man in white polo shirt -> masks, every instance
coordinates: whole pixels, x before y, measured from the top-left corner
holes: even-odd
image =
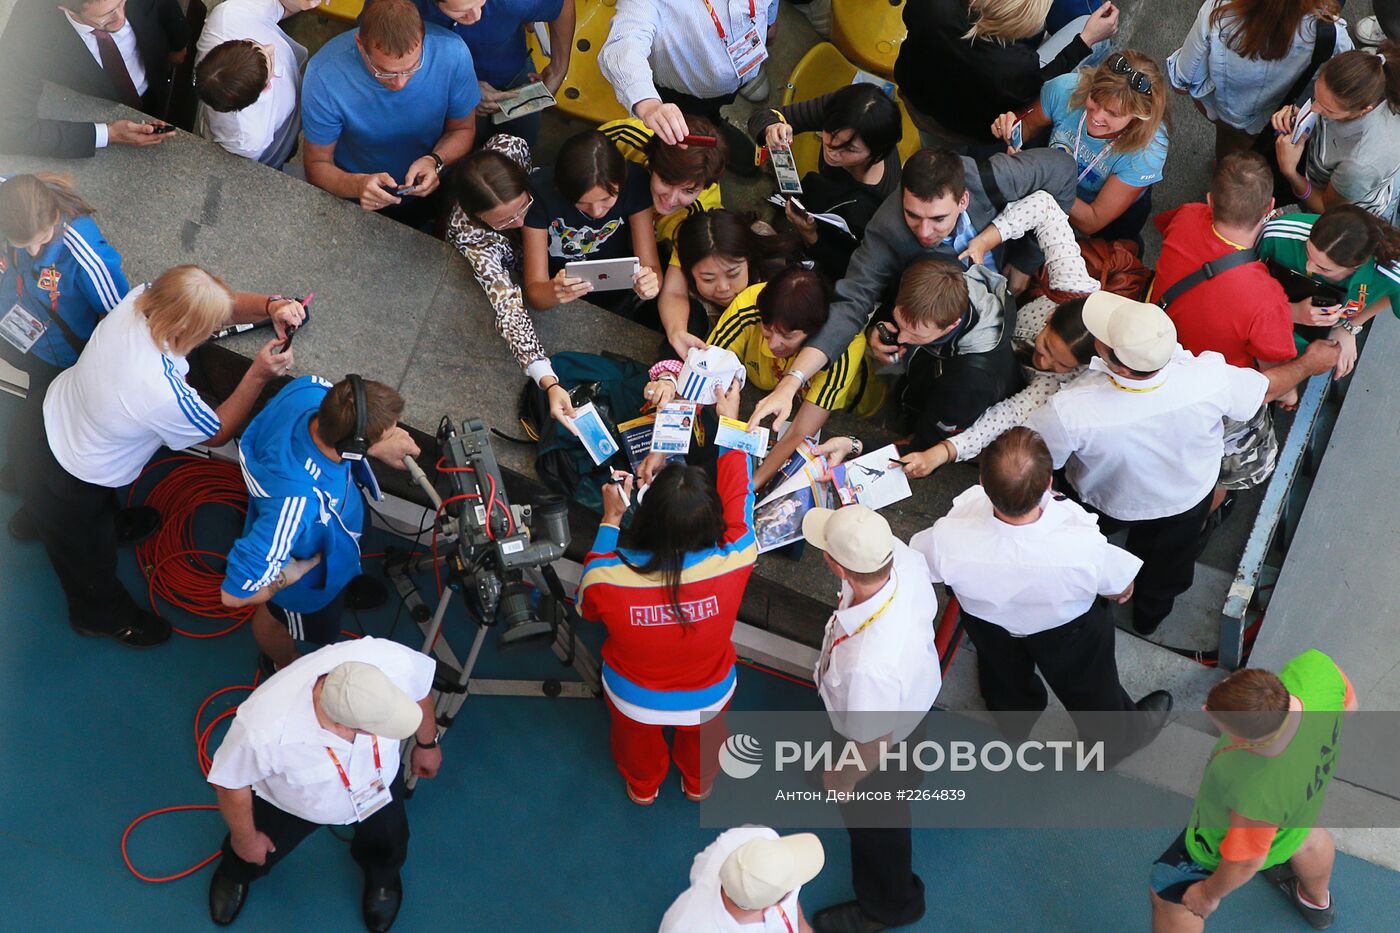
[[[1162,309],[1105,291],[1088,296],[1082,313],[1085,326],[1095,339],[1096,353],[1088,372],[1054,396],[1025,422],[1045,439],[1057,469],[1062,468],[1078,500],[1101,516],[1100,526],[1107,535],[1127,528],[1126,549],[1143,560],[1132,601],[1134,630],[1143,635],[1153,633],[1170,612],[1175,598],[1190,587],[1206,518],[1224,454],[1223,418],[1245,421],[1307,377],[1331,369],[1337,357],[1336,343],[1316,340],[1299,358],[1263,372],[1232,366],[1214,351],[1195,356],[1177,345],[1175,326]]]
[[[844,791],[898,790],[918,785],[919,773],[881,770],[881,748],[903,742],[917,743],[923,735],[923,719],[933,705],[942,683],[934,624],[938,604],[923,557],[895,538],[883,516],[859,504],[835,510],[811,509],[803,518],[805,540],[824,551],[827,565],[842,582],[838,608],[828,621],[814,677],[836,734],[856,745],[866,769],[849,768],[826,773],[826,789]],[[840,805],[850,838],[855,899],[826,908],[812,918],[817,933],[861,933],[915,923],[925,911],[924,882],[913,872],[911,818],[909,801],[895,799],[888,803]]]
[[[279,22],[292,14],[321,6],[323,0],[225,0],[212,9],[196,45],[195,86],[201,102],[198,124],[199,132],[233,154],[279,168],[294,154],[300,129],[299,107],[301,75],[309,53],[280,27]]]
[[[1164,725],[1173,700],[1167,691],[1154,691],[1135,704],[1121,685],[1115,659],[1115,629],[1107,600],[1127,602],[1143,561],[1106,540],[1094,517],[1073,501],[1050,493],[1053,474],[1051,455],[1042,438],[1023,426],[1007,431],[982,454],[979,483],[955,498],[950,513],[911,539],[910,546],[925,557],[933,581],[945,583],[958,599],[966,631],[975,645],[981,693],[990,711],[1044,711],[1048,701],[1038,670],[1067,710],[1121,714],[1144,710],[1151,716],[1105,715],[1079,718],[1082,737],[1109,742],[1109,760],[1116,761],[1150,741]],[[1003,729],[1023,741],[1034,723],[1034,716],[1004,718]]]
[[[799,899],[801,886],[814,878],[824,866],[824,851],[820,840],[811,832],[780,837],[770,827],[746,826],[727,830],[695,857],[690,874],[690,887],[678,897],[662,918],[659,933],[810,933],[811,928],[801,910]]]

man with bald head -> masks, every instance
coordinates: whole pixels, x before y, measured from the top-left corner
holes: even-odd
[[[1173,699],[1167,691],[1155,691],[1134,704],[1119,682],[1114,650],[1115,629],[1107,600],[1126,602],[1143,561],[1106,541],[1094,516],[1079,505],[1050,491],[1053,470],[1050,452],[1039,433],[1016,426],[987,448],[982,457],[979,483],[956,498],[948,515],[911,539],[910,546],[925,557],[933,581],[945,583],[959,600],[964,625],[976,648],[981,690],[989,711],[1043,711],[1047,706],[1046,682],[1069,711],[1148,712],[1152,716],[1080,719],[1081,738],[1103,738],[1111,743],[1107,760],[1115,761],[1150,741],[1163,724]],[[1032,721],[1027,716],[1018,724],[1028,733]]]

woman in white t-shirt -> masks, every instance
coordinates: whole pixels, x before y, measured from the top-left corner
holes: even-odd
[[[266,383],[290,370],[293,352],[276,354],[288,327],[300,326],[306,314],[299,302],[264,295],[232,292],[218,277],[189,264],[169,269],[151,284],[136,287],[98,324],[76,363],[53,380],[43,403],[46,443],[36,443],[18,477],[20,490],[67,598],[70,624],[79,634],[112,637],[132,647],[148,647],[169,639],[170,624],[139,607],[116,578],[116,490],[132,483],[162,445],[177,451],[198,444],[221,446],[241,431]],[[277,335],[263,346],[235,390],[217,409],[211,409],[184,380],[190,366],[185,356],[228,323],[253,323],[271,318]]]

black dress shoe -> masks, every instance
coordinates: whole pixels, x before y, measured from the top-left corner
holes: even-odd
[[[130,647],[139,648],[153,647],[168,641],[172,633],[172,628],[166,620],[147,612],[141,612],[137,618],[118,630],[108,630],[92,629],[72,621],[72,627],[78,634],[89,637],[110,637]]]
[[[1134,632],[1142,636],[1148,636],[1154,633],[1160,625],[1163,619],[1152,621],[1143,620],[1134,612],[1131,624]]]
[[[1144,747],[1152,742],[1166,725],[1169,714],[1173,707],[1173,697],[1170,692],[1163,690],[1156,690],[1142,697],[1135,705],[1138,712],[1148,714],[1142,717],[1142,735],[1138,748]]]
[[[36,525],[32,517],[22,505],[21,508],[12,515],[8,523],[8,532],[12,538],[22,541],[32,541],[38,539],[39,533]]]
[[[216,868],[211,880],[208,897],[210,916],[214,923],[221,926],[227,926],[235,920],[246,901],[250,884],[235,881]]]
[[[390,929],[394,922],[401,906],[403,889],[401,879],[396,878],[391,885],[383,887],[372,887],[367,883],[362,896],[362,914],[366,929],[373,933],[384,933]]]
[[[875,933],[889,928],[887,925],[868,916],[860,907],[857,901],[852,900],[834,905],[818,911],[813,917],[811,923],[815,933]]]
[[[142,543],[154,535],[161,525],[161,516],[158,510],[148,506],[139,506],[120,510],[116,516],[116,525],[118,545],[131,546]]]

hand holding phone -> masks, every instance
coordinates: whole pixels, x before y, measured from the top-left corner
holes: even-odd
[[[786,200],[791,206],[793,210],[797,215],[805,220],[810,218],[810,213],[797,197],[790,197]]]
[[[160,135],[172,133],[177,129],[174,125],[166,123],[165,124],[155,125],[151,132],[154,135]]]
[[[393,193],[397,197],[402,197],[410,195],[417,190],[417,185],[407,185],[396,188]]]
[[[1011,128],[1008,142],[1011,149],[1015,151],[1020,151],[1023,146],[1023,122],[1018,118]]]

